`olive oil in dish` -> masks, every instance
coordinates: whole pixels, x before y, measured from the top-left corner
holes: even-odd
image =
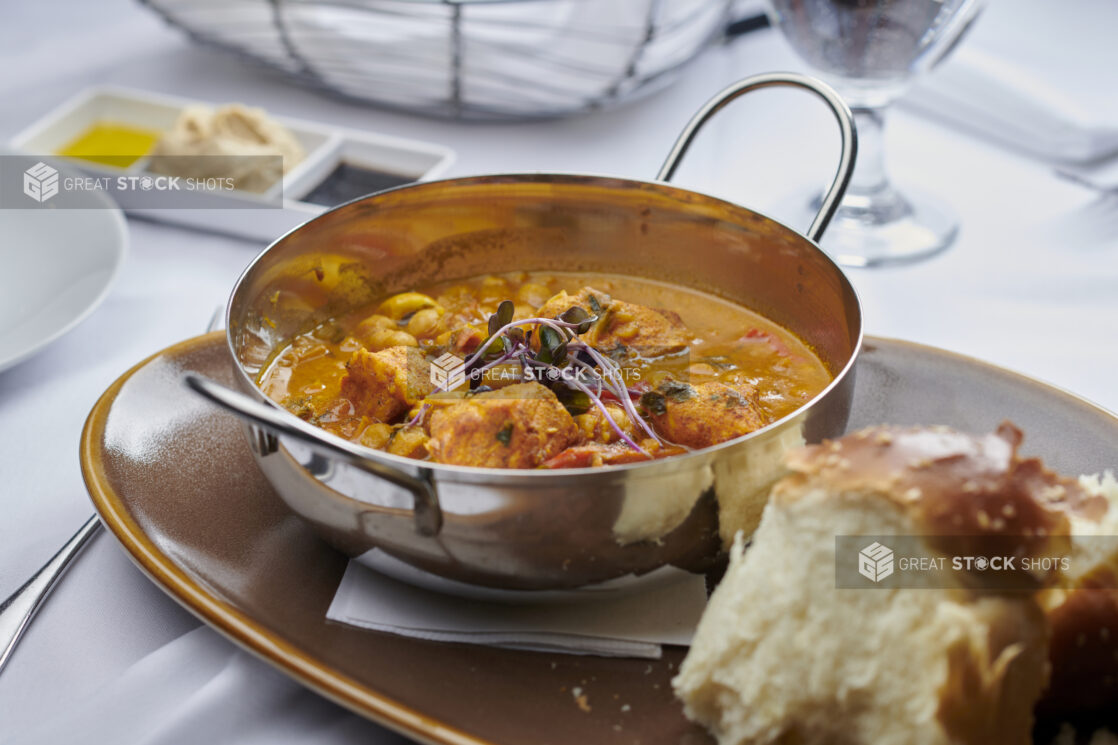
[[[149,153],[161,134],[160,132],[109,121],[101,121],[94,124],[75,138],[57,150],[57,154],[66,157],[75,158],[104,165],[126,168]]]

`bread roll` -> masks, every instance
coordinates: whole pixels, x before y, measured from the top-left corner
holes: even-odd
[[[1044,592],[1040,598],[1051,625],[1050,659],[1052,668],[1051,681],[1038,708],[1043,715],[1071,716],[1086,712],[1118,707],[1118,589],[1118,509],[1118,482],[1110,472],[1102,475],[1080,477],[1078,484],[1066,485],[1063,492],[1053,491],[1049,496],[1055,503],[1068,505],[1073,537],[1070,564],[1060,588]]]
[[[1024,745],[1030,742],[1033,708],[1047,681],[1047,625],[1035,592],[996,593],[989,572],[949,573],[948,585],[925,589],[836,589],[835,535],[927,535],[921,543],[928,557],[938,555],[941,539],[980,555],[994,537],[1021,536],[1014,547],[1023,558],[1059,555],[1067,550],[1068,510],[1040,497],[1058,481],[1036,461],[1017,457],[1020,432],[1005,424],[994,434],[976,437],[941,428],[909,429],[878,427],[794,452],[787,461],[792,473],[776,484],[748,552],[737,542],[727,574],[711,598],[688,655],[673,683],[688,717],[705,725],[723,745],[754,743],[866,745]],[[1039,588],[1052,580],[1047,574],[1023,577]]]

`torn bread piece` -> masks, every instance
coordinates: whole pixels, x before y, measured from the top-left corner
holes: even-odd
[[[995,434],[972,436],[941,427],[912,429],[879,427],[792,452],[786,461],[792,473],[776,484],[748,552],[737,542],[727,574],[711,598],[688,655],[673,683],[688,717],[706,726],[722,745],[777,743],[836,743],[840,745],[1025,745],[1030,742],[1034,706],[1047,682],[1047,623],[1034,591],[998,592],[990,572],[952,572],[939,585],[926,588],[839,589],[836,585],[836,535],[917,535],[927,557],[939,555],[950,546],[980,555],[993,539],[1003,550],[1008,536],[1022,558],[1060,556],[1067,552],[1068,512],[1040,497],[1057,482],[1038,462],[1017,456],[1021,432],[1005,424]],[[1055,580],[1046,573],[1025,573],[1016,578],[1039,588]]]

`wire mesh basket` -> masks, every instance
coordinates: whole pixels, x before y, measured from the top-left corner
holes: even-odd
[[[732,0],[139,0],[197,41],[228,49],[282,71],[311,86],[349,98],[424,114],[465,119],[495,120],[555,117],[596,109],[658,88],[725,29]]]

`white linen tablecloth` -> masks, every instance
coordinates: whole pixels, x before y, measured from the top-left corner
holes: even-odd
[[[906,268],[853,271],[869,333],[906,338],[970,354],[1050,381],[1115,410],[1118,402],[1118,200],[1055,178],[1050,166],[897,110],[887,136],[892,169],[900,182],[916,182],[954,205],[964,225],[958,243],[940,257]],[[0,743],[112,742],[116,745],[136,743],[392,743],[400,738],[308,692],[203,627],[145,579],[111,538],[100,536],[65,577],[0,677]],[[725,84],[751,73],[799,66],[777,35],[762,31],[704,56],[670,91],[610,111],[560,122],[464,126],[379,111],[326,98],[212,50],[194,47],[130,0],[4,4],[0,34],[0,139],[5,140],[69,96],[91,84],[109,82],[213,101],[245,101],[284,114],[439,142],[455,147],[459,157],[451,175],[528,170],[584,171],[645,178],[653,176],[677,133],[696,108]],[[90,511],[77,464],[78,435],[89,408],[116,376],[149,353],[201,331],[259,245],[130,219],[131,252],[121,277],[104,305],[82,325],[33,359],[0,375],[0,598],[15,590],[81,523]],[[766,91],[732,106],[705,131],[677,180],[682,185],[718,194],[782,218],[780,205],[789,192],[830,178],[837,152],[834,124],[816,101],[794,92]],[[1085,51],[1038,28],[1038,38],[1079,51],[1061,61],[1072,75],[1118,69],[1118,47]],[[982,24],[1012,16],[1017,3],[993,3]]]

